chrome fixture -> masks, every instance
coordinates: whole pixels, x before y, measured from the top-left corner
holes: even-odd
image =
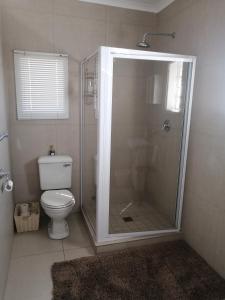
[[[146,32],[143,36],[142,40],[136,44],[138,45],[136,46],[143,48],[148,48],[150,47],[150,43],[148,42],[148,38],[150,39],[151,36],[163,36],[168,37],[175,38],[176,34],[175,32],[169,33],[156,33]]]
[[[5,132],[5,133],[0,134],[0,142],[5,138],[9,137],[8,136],[8,133]]]
[[[171,125],[169,120],[165,120],[162,126],[162,130],[165,130],[163,131],[169,132],[171,128]]]
[[[0,169],[0,181],[1,179],[7,177],[5,178],[9,177],[9,173],[5,171],[1,168]]]
[[[5,179],[3,183],[2,182],[2,186],[1,188],[2,192],[6,191],[7,192],[11,192],[13,189],[13,182],[10,178],[10,176],[9,172],[4,171],[1,167],[0,170],[0,180],[3,179]]]

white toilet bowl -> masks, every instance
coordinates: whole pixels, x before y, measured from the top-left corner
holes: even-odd
[[[65,219],[69,214],[72,210],[75,204],[75,199],[73,195],[70,191],[66,190],[48,190],[43,193],[41,197],[41,205],[47,215],[51,218],[51,222],[49,224],[48,229],[49,237],[53,239],[61,239],[66,238],[69,234],[69,228],[67,223]]]

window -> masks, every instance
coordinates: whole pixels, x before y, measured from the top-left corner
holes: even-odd
[[[69,117],[68,90],[68,55],[55,54],[32,52],[14,51],[15,76],[17,107],[17,115],[18,119],[66,119]]]
[[[181,62],[174,62],[169,64],[168,77],[167,95],[166,108],[168,110],[174,112],[180,112],[181,108],[182,92],[182,87],[183,67],[183,63]]]

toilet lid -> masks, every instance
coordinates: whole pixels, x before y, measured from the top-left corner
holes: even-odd
[[[53,207],[64,207],[68,206],[72,204],[75,204],[75,200],[73,195],[70,191],[66,190],[52,190],[50,191],[46,191],[42,194],[41,199],[42,203],[48,206]]]

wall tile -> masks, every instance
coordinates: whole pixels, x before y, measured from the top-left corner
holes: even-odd
[[[53,10],[53,1],[55,0],[19,0],[21,1],[15,0],[2,0],[2,3],[3,7],[12,8],[12,9],[15,8],[21,9],[25,11],[37,12],[43,14],[52,14]]]
[[[92,19],[84,19],[72,17],[60,16],[56,15],[54,19],[54,33],[55,47],[60,50],[69,54],[75,62],[79,65],[84,58],[89,55],[97,49],[99,45],[104,45],[106,33],[105,28],[105,22]]]
[[[150,13],[144,12],[114,7],[107,7],[107,21],[110,23],[120,23],[136,25],[147,25],[151,27],[155,27],[156,15],[152,13]]]
[[[4,39],[5,43],[10,46],[11,50],[15,49],[22,50],[47,51],[53,52],[53,43],[52,28],[53,16],[49,14],[50,15],[44,15],[26,11],[19,9],[10,9],[6,8],[3,15]]]
[[[158,16],[157,22],[159,31],[165,31],[172,30],[177,32],[175,40],[159,40],[157,45],[161,51],[165,51],[188,54],[197,56],[197,64],[194,94],[189,148],[185,192],[184,199],[183,222],[184,237],[196,251],[200,253],[210,264],[215,269],[225,278],[224,259],[224,220],[225,204],[224,200],[225,196],[224,179],[225,175],[224,144],[225,123],[224,98],[225,94],[224,83],[224,54],[225,46],[224,39],[220,39],[223,33],[224,23],[223,15],[225,7],[224,1],[213,2],[204,0],[194,1],[190,0],[186,1],[176,1],[161,13]]]
[[[13,204],[12,193],[8,193],[0,191],[0,245],[1,243],[0,252],[0,263],[1,267],[0,282],[0,299],[3,299],[4,293],[7,277],[12,245],[13,237]],[[7,91],[5,87],[5,83],[7,82],[6,78],[4,77],[5,73],[5,60],[3,56],[2,45],[2,31],[0,31],[0,132],[2,133],[9,130],[8,121],[8,98]],[[8,139],[4,139],[0,144],[0,167],[7,171],[11,173],[11,168],[9,148],[9,144]],[[2,24],[2,11],[0,11],[0,24]],[[3,182],[4,181],[0,180],[0,189]]]
[[[57,15],[71,16],[80,18],[84,18],[89,20],[92,19],[105,21],[106,19],[106,7],[103,5],[99,5],[81,2],[77,0],[63,0],[65,1],[57,0],[53,0],[54,2],[54,13]]]

